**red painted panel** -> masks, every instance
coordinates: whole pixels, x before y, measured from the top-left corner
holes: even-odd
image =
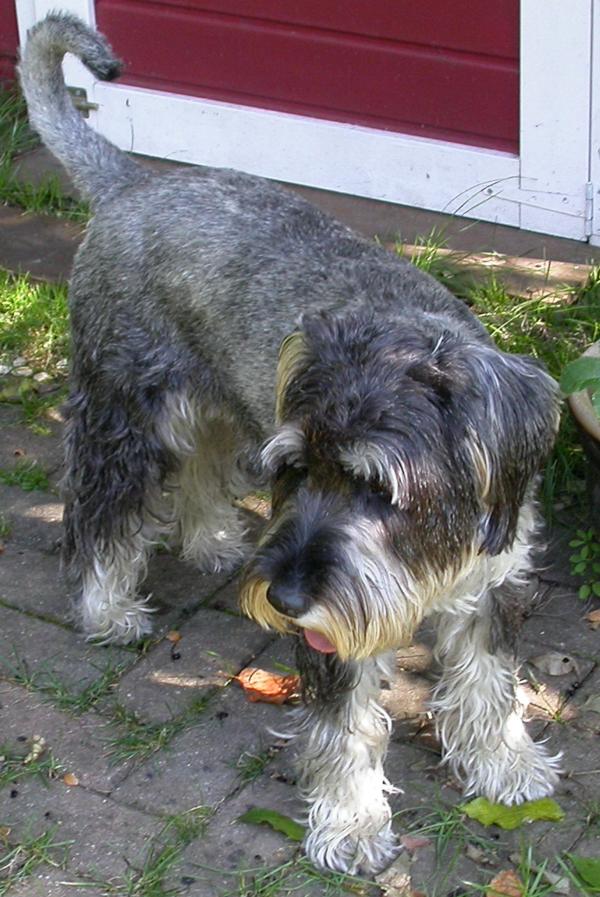
[[[477,38],[476,28],[466,29],[462,47],[436,45],[443,35],[414,11],[409,17],[408,39],[400,39],[401,24],[390,20],[390,0],[370,0],[371,21],[344,19],[342,5],[330,2],[320,13],[314,0],[297,0],[284,4],[287,21],[274,21],[275,0],[184,0],[168,0],[160,4],[144,0],[97,0],[97,20],[127,64],[127,83],[292,112],[512,151],[517,149],[518,121],[518,64],[507,37],[504,46],[505,56],[487,51],[489,6],[485,0],[470,0],[471,15],[482,22],[478,51],[465,49]],[[428,20],[437,18],[432,8],[445,8],[448,0],[428,0]],[[448,43],[459,43],[460,30],[453,22]],[[516,28],[517,0],[500,0],[499,6],[513,8]],[[255,16],[232,14],[243,7]],[[228,14],[213,11],[216,7],[228,9]],[[387,23],[391,36],[382,37]],[[348,0],[349,7],[359,3]]]
[[[194,10],[211,11],[239,17],[259,19],[287,24],[331,30],[338,33],[348,33],[503,57],[517,60],[519,50],[519,17],[518,0],[439,0],[370,0],[327,0],[215,0],[162,0],[163,5]],[[134,4],[145,5],[149,0],[130,0]]]
[[[12,80],[14,77],[14,67],[18,42],[18,32],[15,8],[13,0],[0,0],[0,80]]]

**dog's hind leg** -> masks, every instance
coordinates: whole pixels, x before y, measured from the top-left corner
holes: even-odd
[[[396,840],[391,828],[391,811],[386,795],[394,790],[384,775],[383,762],[389,739],[390,719],[378,703],[381,678],[390,674],[391,658],[386,655],[360,662],[343,663],[334,655],[319,654],[301,645],[298,651],[298,665],[303,678],[305,706],[295,711],[296,731],[301,738],[300,759],[300,789],[309,806],[309,831],[305,843],[306,853],[316,866],[348,873],[371,873],[385,867],[397,853]]]
[[[445,759],[467,794],[479,794],[494,802],[516,803],[539,798],[552,793],[558,781],[559,757],[551,756],[544,746],[533,742],[526,730],[516,692],[514,633],[510,618],[515,606],[515,585],[506,582],[495,588],[491,588],[471,604],[465,599],[459,611],[442,613],[439,620],[437,654],[443,666],[442,677],[435,690],[432,704]]]
[[[233,500],[246,494],[247,488],[237,467],[240,444],[239,435],[233,423],[224,412],[195,406],[184,397],[173,396],[168,403],[168,416],[165,420],[163,438],[177,450],[181,460],[177,475],[173,482],[172,497],[175,529],[172,542],[179,547],[183,558],[194,563],[204,572],[228,572],[242,563],[247,553],[245,538],[246,528],[239,511],[233,504]]]
[[[163,491],[163,481],[177,461],[161,442],[149,418],[145,421],[113,393],[101,403],[89,391],[74,389],[67,407],[66,452],[66,471],[63,483],[65,498],[63,557],[67,573],[78,589],[77,610],[81,626],[88,637],[105,642],[125,643],[137,640],[151,630],[151,611],[146,601],[136,594],[137,585],[145,573],[149,550],[171,523]]]

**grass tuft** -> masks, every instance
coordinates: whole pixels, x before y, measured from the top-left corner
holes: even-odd
[[[50,485],[47,474],[35,461],[29,461],[21,460],[11,469],[0,468],[0,483],[11,486],[18,486],[25,491],[49,491]]]
[[[69,330],[66,286],[35,282],[25,276],[17,276],[0,270],[0,354],[23,355],[32,366],[53,374],[57,372],[57,364],[68,354]]]
[[[203,714],[210,701],[210,695],[198,697],[181,715],[163,723],[145,723],[135,714],[120,704],[115,705],[112,710],[113,720],[124,727],[124,733],[117,736],[108,743],[108,755],[114,764],[132,761],[141,762],[154,753],[168,746],[174,737],[182,731],[196,724],[199,716]]]
[[[80,222],[88,221],[90,213],[88,205],[65,194],[56,176],[50,176],[38,185],[23,181],[18,174],[17,156],[35,147],[40,142],[28,126],[26,104],[18,89],[10,89],[0,89],[0,202],[19,207],[29,212],[44,213]]]
[[[48,865],[54,868],[61,868],[66,864],[67,850],[72,842],[57,842],[53,831],[47,831],[40,835],[25,837],[19,844],[15,845],[0,842],[0,897],[9,893],[17,884],[25,879],[41,866]]]

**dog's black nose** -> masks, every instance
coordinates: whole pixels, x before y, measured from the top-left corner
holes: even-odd
[[[296,583],[280,582],[272,582],[267,591],[267,598],[270,604],[281,613],[291,617],[299,617],[308,610],[309,603],[306,597]]]

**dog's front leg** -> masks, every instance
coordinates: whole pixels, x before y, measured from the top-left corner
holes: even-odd
[[[443,665],[442,677],[435,691],[432,704],[445,759],[463,786],[466,794],[480,794],[492,801],[516,804],[551,794],[558,782],[560,756],[551,756],[544,745],[533,742],[525,727],[516,694],[514,646],[511,633],[502,631],[502,607],[509,595],[509,584],[488,591],[470,605],[466,600],[456,611],[441,614],[439,619],[437,654]]]
[[[305,702],[303,707],[296,711],[298,730],[303,742],[300,757],[300,789],[309,806],[309,830],[305,843],[306,853],[317,867],[352,873],[371,873],[382,868],[392,860],[397,850],[395,837],[391,828],[391,813],[386,794],[394,790],[384,775],[383,762],[389,738],[390,719],[378,703],[381,677],[389,674],[389,659],[385,657],[359,662],[342,662],[334,655],[325,655],[301,645],[298,652],[298,662],[303,679]]]

